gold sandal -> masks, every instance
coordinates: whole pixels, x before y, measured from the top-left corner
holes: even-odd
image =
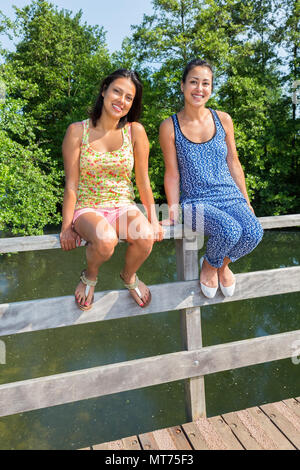
[[[98,279],[98,278],[94,281],[86,278],[85,274],[85,270],[83,270],[80,277],[80,281],[85,285],[86,285],[85,294],[86,299],[87,299],[90,289],[90,287],[95,287],[97,283]],[[94,301],[94,294],[93,296],[90,305],[86,306],[78,303],[76,297],[75,300],[77,305],[80,309],[84,311],[89,310],[91,309]]]
[[[140,281],[137,275],[137,274],[134,282],[130,284],[125,283],[125,282],[120,272],[120,277],[123,282],[125,288],[126,288],[129,290],[133,290],[136,292],[140,299],[143,304],[137,304],[142,308],[143,308],[147,307],[150,303],[152,298],[151,293],[151,292],[148,288],[149,292],[149,296],[148,299],[146,303],[143,302],[142,297],[143,297],[141,292],[138,286]]]

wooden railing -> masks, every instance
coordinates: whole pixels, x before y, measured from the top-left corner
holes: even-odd
[[[219,292],[214,299],[206,299],[200,292],[199,284],[198,255],[197,250],[186,250],[188,239],[182,235],[182,228],[166,229],[165,238],[175,238],[178,282],[151,286],[152,302],[146,309],[140,309],[126,291],[120,290],[95,293],[95,302],[92,311],[82,312],[76,307],[73,296],[0,304],[0,337],[2,336],[100,321],[177,310],[181,310],[182,326],[183,351],[44,377],[0,385],[0,416],[4,416],[150,386],[180,380],[186,380],[186,398],[188,419],[193,420],[206,415],[204,375],[292,357],[295,353],[295,344],[299,345],[300,330],[212,346],[203,347],[201,329],[201,306],[273,295],[296,292],[300,290],[300,267],[293,267],[238,274],[236,291],[232,298],[224,298]],[[57,248],[60,248],[58,235],[0,239],[0,253]],[[296,226],[300,226],[300,214],[259,218],[264,229]]]

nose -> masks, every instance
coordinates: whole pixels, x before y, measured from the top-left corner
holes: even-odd
[[[125,104],[125,95],[122,95],[120,98],[120,102],[123,107]]]

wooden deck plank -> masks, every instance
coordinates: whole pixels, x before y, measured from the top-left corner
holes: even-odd
[[[138,436],[131,436],[133,437],[125,438],[123,439],[124,445],[127,451],[128,450],[141,450],[141,446],[138,439]]]
[[[300,419],[294,414],[293,414],[285,404],[281,402],[277,402],[279,403],[265,404],[260,407],[269,418],[292,443],[297,449],[300,449]]]
[[[104,443],[98,445],[94,445],[92,446],[93,450],[125,450],[124,445],[122,441],[122,439],[118,440],[117,440]]]
[[[257,441],[251,433],[248,428],[238,415],[237,412],[226,413],[226,414],[222,415],[223,418],[237,438],[241,443],[246,450],[262,450],[263,448]]]
[[[192,447],[189,442],[181,426],[178,426],[174,427],[168,428],[168,431],[175,445],[176,449],[181,450],[192,450]]]
[[[300,418],[299,414],[300,402],[296,399],[288,399],[283,401],[243,410],[209,418],[202,418],[194,422],[145,433],[140,435],[92,446],[92,450],[200,450],[294,450],[300,447]],[[79,450],[90,450],[87,448]]]
[[[94,450],[141,450],[141,447],[137,436],[132,436],[130,437],[124,438],[122,439],[104,443],[97,445],[93,445],[92,448]]]
[[[273,403],[273,406],[285,417],[290,421],[297,430],[300,436],[300,417],[289,407],[282,401],[279,402]]]
[[[152,432],[147,432],[149,433],[144,433],[138,436],[143,450],[159,450],[158,444],[157,443]]]
[[[216,429],[213,424],[209,419],[201,418],[193,423],[186,423],[183,427],[187,435],[193,446],[197,450],[229,450],[228,446],[220,434]]]
[[[283,400],[283,402],[287,407],[291,409],[293,413],[300,417],[300,401],[299,403],[296,399],[290,398],[292,399]]]
[[[210,450],[210,448],[208,444],[201,433],[199,429],[196,425],[195,423],[186,423],[182,425],[182,427],[188,438],[194,450]]]
[[[295,448],[278,429],[267,416],[263,413],[261,409],[257,407],[253,407],[243,411],[237,413],[242,419],[244,414],[244,421],[248,424],[248,428],[253,435],[262,447],[266,450],[295,450]]]
[[[244,450],[244,448],[238,440],[230,428],[221,416],[216,416],[208,419],[212,424],[218,433],[229,450]]]
[[[167,428],[161,430],[157,430],[152,432],[139,435],[139,438],[143,449],[146,450],[193,450],[183,431],[179,425],[175,427]]]

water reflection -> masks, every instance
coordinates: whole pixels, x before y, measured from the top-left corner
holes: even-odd
[[[180,312],[166,312],[159,314],[115,320],[5,337],[7,356],[7,365],[0,365],[0,383],[5,383],[145,357],[181,350],[180,325]],[[184,389],[182,381],[51,408],[0,419],[0,448],[63,449],[80,448],[93,443],[98,443],[185,422]],[[69,253],[53,250],[23,253],[0,257],[0,289],[1,303],[39,298],[72,295],[85,261],[84,248]],[[299,307],[300,293],[295,293],[216,305],[202,308],[204,346],[299,329]],[[290,360],[286,360],[206,376],[206,395],[208,412],[210,416],[263,403],[299,395],[300,373]],[[300,255],[299,245],[300,231],[266,231],[263,241],[254,252],[233,265],[234,272],[243,272],[299,265]],[[139,275],[148,284],[176,281],[175,249],[174,241],[170,240],[156,245],[151,256],[140,270]],[[102,267],[99,277],[99,289],[106,290],[123,288],[119,278],[126,248],[126,244],[120,244],[111,260]]]

